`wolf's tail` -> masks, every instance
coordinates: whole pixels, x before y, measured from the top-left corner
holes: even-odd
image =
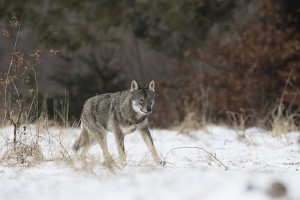
[[[79,149],[89,144],[89,138],[87,130],[84,128],[83,127],[80,135],[79,137],[78,137],[73,145],[73,150],[77,152]]]

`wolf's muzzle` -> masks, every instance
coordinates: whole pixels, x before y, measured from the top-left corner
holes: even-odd
[[[149,107],[146,109],[149,114],[152,110],[151,107]]]

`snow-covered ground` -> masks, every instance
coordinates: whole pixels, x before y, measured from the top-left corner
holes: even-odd
[[[80,130],[75,128],[71,129],[50,128],[46,129],[31,126],[24,130],[26,134],[18,138],[21,142],[29,144],[36,143],[43,155],[43,160],[39,162],[31,158],[19,158],[14,156],[10,159],[5,159],[0,162],[0,200],[20,199],[24,200],[45,199],[65,200],[88,199],[112,200],[117,199],[140,200],[155,199],[186,200],[201,199],[260,200],[273,199],[273,196],[282,196],[281,199],[300,200],[300,147],[298,140],[300,133],[294,132],[280,136],[274,137],[269,133],[258,129],[249,129],[243,132],[233,130],[223,127],[210,125],[204,129],[193,132],[188,135],[169,130],[152,130],[155,145],[162,158],[172,149],[178,147],[202,147],[217,157],[229,169],[226,170],[203,150],[195,149],[177,149],[168,154],[166,158],[167,163],[164,167],[156,165],[152,160],[147,149],[140,136],[137,132],[126,136],[125,141],[125,146],[128,157],[126,165],[113,171],[106,168],[103,164],[102,153],[97,145],[90,150],[87,161],[76,159],[70,148]],[[12,142],[12,127],[0,129],[0,155],[2,156],[11,148],[5,144]],[[111,154],[116,160],[118,156],[114,141],[113,134],[109,134],[108,142]]]

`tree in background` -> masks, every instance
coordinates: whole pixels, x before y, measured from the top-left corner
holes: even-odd
[[[183,0],[165,1],[156,0],[154,1],[145,1],[135,2],[132,14],[127,18],[130,19],[129,23],[134,34],[149,44],[154,48],[164,52],[176,58],[182,59],[185,52],[188,50],[194,49],[201,45],[207,37],[211,27],[216,23],[224,21],[230,17],[235,4],[233,0],[222,1],[210,0],[187,1]]]
[[[67,98],[72,105],[68,111],[68,116],[72,116],[71,121],[76,120],[75,116],[80,116],[81,114],[83,103],[89,98],[94,95],[102,93],[106,93],[115,92],[123,89],[124,85],[124,81],[118,77],[118,72],[110,68],[110,57],[103,57],[101,61],[97,60],[94,54],[87,55],[81,58],[82,62],[86,65],[89,70],[86,74],[81,74],[77,73],[69,75],[64,72],[58,73],[58,75],[52,78],[64,86],[68,92],[66,97],[60,97],[60,101],[62,102],[66,101],[63,99]],[[49,111],[50,117],[56,113],[54,105],[49,107],[54,109]],[[58,106],[61,111],[65,105],[60,104],[56,106]],[[50,99],[49,103],[51,104],[57,100],[52,100]]]
[[[190,54],[190,59],[198,58],[208,65],[215,69],[213,73],[201,73],[197,67],[189,65],[179,65],[173,72],[173,80],[166,83],[164,87],[164,91],[168,98],[176,99],[171,105],[167,104],[161,105],[164,110],[166,120],[175,121],[173,120],[182,121],[188,112],[195,112],[199,114],[205,110],[211,111],[207,114],[215,122],[228,119],[228,113],[241,113],[246,118],[252,118],[252,120],[247,120],[248,125],[257,125],[256,119],[266,119],[266,124],[273,118],[274,112],[278,112],[284,108],[286,113],[297,112],[300,104],[299,88],[300,66],[300,41],[299,24],[294,22],[299,21],[299,11],[294,14],[286,11],[287,2],[285,0],[284,5],[275,1],[269,0],[264,2],[262,8],[244,24],[237,29],[237,36],[230,39],[214,41],[207,45]],[[274,102],[277,106],[277,110],[273,110]],[[293,1],[289,1],[292,5]],[[298,115],[291,115],[297,117]]]
[[[83,104],[81,97],[85,97],[108,91],[113,91],[120,88],[122,81],[115,83],[113,81],[122,79],[119,78],[120,73],[110,67],[103,67],[99,60],[101,60],[101,55],[97,54],[97,49],[101,48],[105,45],[111,46],[118,45],[122,43],[117,33],[129,33],[136,37],[136,40],[141,39],[152,47],[168,56],[181,60],[186,51],[197,48],[203,41],[211,27],[214,23],[224,20],[229,16],[234,5],[234,0],[221,1],[217,0],[208,0],[186,1],[182,0],[166,1],[154,0],[156,1],[137,1],[133,0],[119,1],[97,1],[93,0],[81,1],[77,0],[71,1],[66,1],[54,0],[50,1],[44,0],[29,0],[28,2],[4,0],[0,2],[0,18],[4,19],[14,11],[18,16],[22,16],[25,22],[23,27],[30,27],[35,36],[39,42],[49,49],[59,50],[58,54],[65,64],[71,66],[75,70],[70,70],[54,79],[65,86],[69,95],[78,100],[70,102],[71,110],[78,114],[78,109]],[[75,66],[83,64],[90,71],[87,73],[76,72]],[[114,76],[106,79],[104,75],[106,72]],[[147,69],[140,69],[140,75],[142,76]],[[93,66],[98,66],[97,73],[93,73],[96,68]],[[114,54],[114,59],[118,58],[119,54]],[[136,42],[136,48],[139,49],[139,42]],[[91,90],[91,85],[96,86]],[[82,96],[83,91],[87,94]],[[102,82],[106,85],[104,89]]]
[[[3,0],[0,6],[0,17],[4,18],[14,12],[25,18],[38,35],[40,41],[52,48],[65,49],[71,52],[75,52],[83,46],[98,46],[104,41],[113,41],[118,38],[110,38],[107,33],[113,28],[119,28],[126,31],[131,32],[136,36],[152,46],[162,51],[175,55],[181,55],[185,50],[200,45],[214,23],[228,19],[234,6],[234,0],[221,1],[217,0],[205,0],[187,1],[183,0],[165,1],[156,0],[152,1],[138,1],[134,0],[118,1],[97,1],[93,0],[83,1],[76,0],[67,2],[58,0],[54,0],[50,2],[43,0],[31,0],[25,5],[20,1],[15,1]]]

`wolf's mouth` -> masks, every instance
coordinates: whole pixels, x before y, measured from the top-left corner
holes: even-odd
[[[152,111],[148,112],[146,110],[146,112],[141,109],[139,110],[146,115],[149,115],[151,112]]]

